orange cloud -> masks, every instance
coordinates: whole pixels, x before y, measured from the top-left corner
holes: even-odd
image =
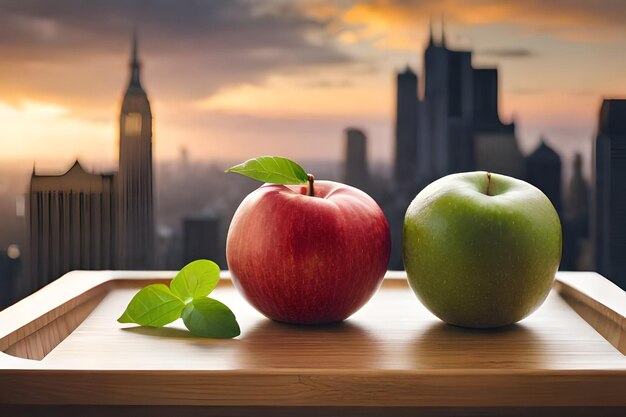
[[[393,93],[390,86],[383,86],[369,82],[356,88],[339,83],[322,88],[305,85],[306,79],[292,78],[273,76],[263,85],[244,84],[224,89],[213,95],[196,102],[196,108],[201,110],[272,118],[329,117],[364,116],[385,117],[393,110]]]
[[[611,2],[579,1],[546,1],[486,0],[478,2],[469,0],[445,0],[441,1],[429,0],[411,2],[388,0],[372,0],[364,2],[359,2],[340,11],[335,8],[338,19],[353,30],[363,40],[374,39],[373,45],[383,48],[413,49],[417,41],[423,41],[423,35],[417,35],[415,30],[425,26],[431,17],[438,19],[444,13],[447,20],[464,25],[486,25],[490,24],[513,25],[530,33],[546,33],[558,38],[583,42],[594,42],[619,40],[625,33],[626,8]]]
[[[407,16],[403,8],[389,7],[383,5],[367,4],[357,4],[345,12],[342,16],[342,21],[349,27],[353,36],[361,40],[369,41],[379,48],[388,49],[401,49],[412,50],[426,38],[422,27],[428,23],[428,15],[423,14]]]

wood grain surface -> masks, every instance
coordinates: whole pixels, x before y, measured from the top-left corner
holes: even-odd
[[[137,289],[150,282],[166,282],[172,272],[101,272],[73,272],[0,314],[0,368],[0,405],[71,405],[150,406],[161,405],[263,407],[395,407],[436,407],[488,408],[493,407],[612,407],[620,413],[626,410],[626,341],[626,293],[595,273],[559,273],[555,288],[540,310],[518,324],[497,330],[471,330],[445,325],[429,313],[414,297],[401,273],[390,273],[379,291],[365,307],[344,323],[329,326],[301,327],[269,321],[251,308],[236,292],[226,274],[212,296],[233,308],[243,331],[240,337],[229,341],[193,338],[179,321],[160,330],[119,324],[115,321]]]

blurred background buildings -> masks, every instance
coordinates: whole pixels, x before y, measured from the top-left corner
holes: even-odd
[[[335,160],[298,160],[317,177],[341,181],[363,189],[378,201],[388,217],[394,241],[389,269],[402,269],[400,246],[403,214],[412,198],[429,182],[449,173],[471,170],[487,170],[525,179],[545,192],[560,215],[564,237],[561,270],[597,270],[626,289],[626,99],[605,99],[599,110],[592,162],[579,152],[573,160],[563,158],[551,145],[551,136],[541,136],[538,146],[523,155],[515,122],[500,117],[501,74],[495,66],[476,65],[472,48],[452,48],[441,23],[440,35],[436,37],[431,23],[419,69],[406,64],[395,76],[393,122],[393,146],[390,164],[381,164],[372,145],[372,132],[358,120],[343,130],[337,129],[332,139],[342,151]],[[141,81],[136,36],[131,45],[130,80],[122,98],[119,116],[118,167],[116,172],[91,172],[77,161],[65,173],[32,167],[28,187],[21,187],[20,175],[26,178],[30,167],[19,174],[2,174],[8,186],[0,191],[0,212],[6,221],[0,232],[0,308],[29,293],[73,269],[177,269],[195,258],[209,258],[225,268],[225,239],[230,219],[243,197],[259,185],[241,176],[223,174],[224,168],[241,161],[204,162],[190,157],[190,151],[181,143],[179,156],[161,162],[154,160],[153,113]],[[587,182],[584,172],[592,167],[592,183]],[[218,156],[223,148],[216,146],[211,150]]]
[[[624,288],[626,287],[626,100],[609,99],[603,102],[599,113],[598,132],[594,148],[595,186],[595,192],[593,210],[593,232],[595,268],[602,274],[612,279]]]
[[[149,102],[140,82],[140,65],[137,53],[137,38],[133,35],[129,85],[123,97],[120,119],[119,142],[119,173],[99,174],[87,173],[78,161],[63,175],[38,175],[33,167],[29,195],[29,225],[31,280],[30,288],[39,288],[69,271],[76,269],[150,269],[154,267],[154,206],[152,176],[152,116]]]

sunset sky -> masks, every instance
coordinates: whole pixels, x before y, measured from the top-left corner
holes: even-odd
[[[134,26],[138,32],[143,84],[151,100],[155,123],[155,150],[158,160],[177,159],[183,146],[192,160],[238,160],[262,154],[279,154],[298,159],[339,159],[343,148],[342,131],[347,126],[363,127],[368,134],[371,161],[389,161],[392,153],[395,72],[409,64],[421,74],[422,54],[427,38],[429,17],[433,17],[438,33],[440,16],[445,12],[446,38],[450,47],[474,49],[474,66],[499,66],[501,91],[500,112],[505,121],[515,117],[522,151],[529,152],[542,132],[567,159],[577,149],[588,153],[602,96],[626,97],[626,9],[622,0],[455,0],[439,1],[375,0],[362,2],[321,0],[301,1],[132,1],[122,0],[87,2],[74,0],[0,1],[0,161],[62,170],[77,156],[90,167],[105,168],[115,165],[117,149],[117,121],[121,96],[128,81],[128,65],[131,33]]]

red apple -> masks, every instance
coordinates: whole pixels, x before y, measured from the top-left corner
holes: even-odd
[[[251,305],[267,317],[278,321],[303,324],[315,324],[342,321],[362,307],[378,289],[386,270],[390,254],[390,233],[385,215],[375,201],[365,193],[353,187],[330,181],[315,181],[314,196],[307,195],[307,186],[265,184],[247,196],[236,211],[228,231],[226,250],[228,265],[235,285]]]

